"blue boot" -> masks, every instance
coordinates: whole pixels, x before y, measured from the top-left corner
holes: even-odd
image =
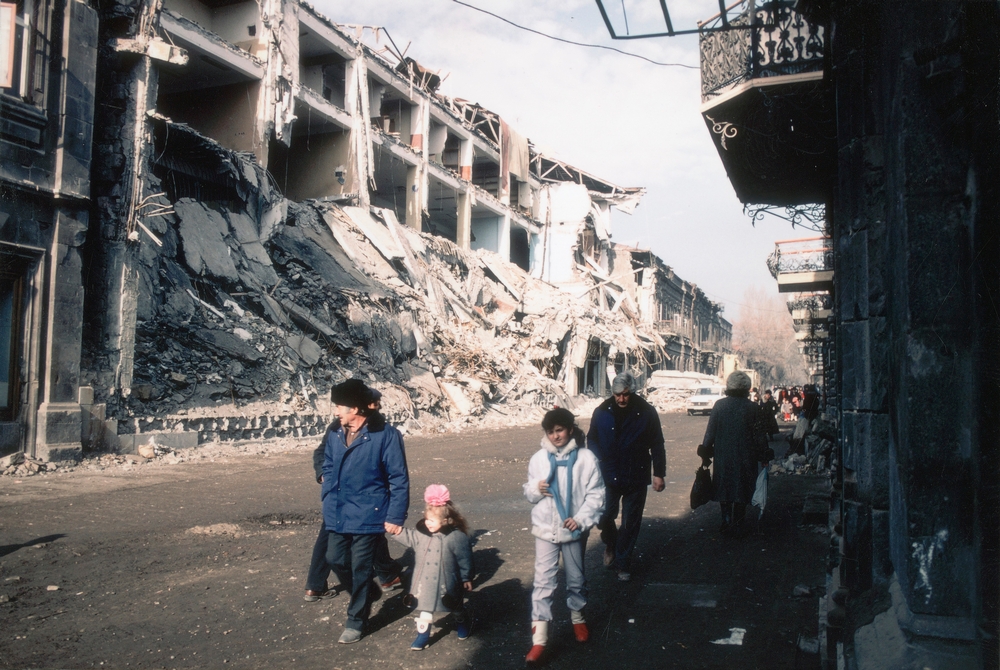
[[[472,618],[467,613],[460,619],[456,618],[455,625],[456,634],[459,640],[466,640],[471,635],[473,624]]]
[[[430,636],[430,622],[418,620],[416,624],[417,626],[417,635],[410,647],[410,650],[415,651],[420,651],[425,649],[429,642]]]

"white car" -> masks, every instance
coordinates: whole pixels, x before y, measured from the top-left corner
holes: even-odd
[[[687,399],[686,403],[686,407],[688,415],[703,414],[709,414],[717,401],[724,396],[724,386],[706,386],[696,389],[694,394]]]

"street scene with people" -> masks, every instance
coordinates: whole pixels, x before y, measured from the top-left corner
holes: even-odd
[[[634,667],[1000,670],[1000,378],[996,367],[1000,325],[1000,0],[857,2],[846,0],[582,0],[535,4],[504,0],[0,0],[0,668],[169,667]]]

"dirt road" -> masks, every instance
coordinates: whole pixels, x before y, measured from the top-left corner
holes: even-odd
[[[305,571],[319,522],[317,485],[313,479],[309,446],[283,453],[97,473],[81,471],[0,482],[0,601],[0,668],[250,667],[295,668],[496,668],[521,667],[529,644],[529,602],[534,542],[528,528],[530,507],[520,494],[528,459],[539,443],[540,428],[512,429],[406,440],[413,489],[410,525],[420,516],[422,488],[431,483],[446,483],[475,530],[476,588],[470,599],[478,624],[470,640],[458,641],[445,618],[426,651],[409,652],[414,626],[397,592],[376,604],[370,633],[357,645],[336,645],[348,603],[346,595],[312,604],[302,601]],[[770,502],[759,533],[736,540],[719,536],[717,505],[690,511],[687,496],[699,460],[694,454],[707,419],[668,414],[664,419],[669,468],[665,493],[650,493],[632,583],[622,584],[601,565],[602,544],[592,536],[588,552],[590,644],[573,642],[567,612],[559,593],[551,644],[553,668],[818,668],[818,656],[800,652],[795,641],[817,635],[817,610],[828,538],[819,528],[800,525],[803,501],[826,490],[823,477],[772,476]],[[742,645],[712,643],[732,637],[732,629],[746,629]],[[813,588],[811,595],[794,596],[797,584]],[[389,542],[394,555],[402,555],[401,546]]]

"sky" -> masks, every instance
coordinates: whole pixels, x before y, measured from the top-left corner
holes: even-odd
[[[724,318],[736,321],[746,288],[755,284],[776,295],[778,289],[764,262],[778,240],[812,235],[770,215],[753,225],[736,197],[699,110],[701,99],[697,35],[618,41],[610,39],[594,0],[530,3],[523,0],[461,0],[530,29],[572,41],[621,49],[659,62],[685,64],[693,68],[657,65],[605,49],[569,45],[523,30],[453,0],[314,0],[316,9],[337,23],[383,27],[404,53],[445,78],[439,93],[472,101],[500,115],[544,153],[620,186],[647,188],[647,193],[632,216],[612,210],[612,240],[653,250],[685,280],[695,283],[713,300],[725,305]],[[658,0],[604,0],[619,33],[625,33],[625,16],[632,34],[664,31]],[[714,0],[667,0],[675,30],[690,28],[719,11]],[[374,33],[368,31],[365,42],[374,45]],[[389,45],[383,33],[379,44]]]

